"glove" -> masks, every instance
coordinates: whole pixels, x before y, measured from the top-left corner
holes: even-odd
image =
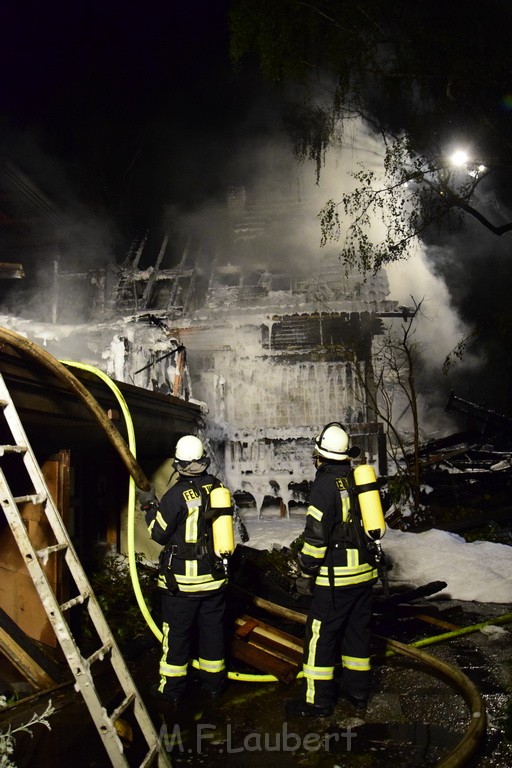
[[[312,576],[301,572],[299,576],[295,580],[295,588],[298,594],[302,596],[312,596]]]
[[[137,500],[142,510],[147,510],[159,505],[158,497],[157,499],[154,488],[151,486],[150,490],[144,491],[138,488],[136,490],[136,494]]]

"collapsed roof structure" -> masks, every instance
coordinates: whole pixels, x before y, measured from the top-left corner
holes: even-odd
[[[220,461],[229,485],[244,501],[252,500],[260,511],[270,504],[288,515],[294,500],[301,502],[303,482],[312,479],[311,441],[324,424],[336,419],[345,424],[353,440],[365,451],[366,460],[378,464],[381,472],[386,470],[384,435],[369,405],[365,389],[373,387],[372,342],[382,331],[385,318],[403,316],[405,309],[388,299],[389,288],[384,270],[368,277],[345,267],[335,255],[286,261],[278,251],[286,232],[278,232],[285,210],[288,223],[291,209],[297,222],[302,214],[301,204],[290,200],[248,203],[243,189],[231,190],[221,226],[217,220],[217,239],[207,253],[203,242],[191,238],[184,244],[178,266],[169,266],[173,246],[168,233],[163,237],[152,265],[145,262],[147,243],[144,237],[134,242],[111,290],[111,311],[157,325],[186,350],[191,391],[196,399],[207,404],[207,433],[224,447]],[[364,386],[356,379],[349,353],[355,354],[364,371]],[[128,360],[137,345],[136,336],[125,337]]]

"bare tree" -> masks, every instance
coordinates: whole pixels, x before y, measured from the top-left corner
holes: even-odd
[[[391,325],[378,341],[372,357],[373,375],[368,375],[367,365],[357,358],[353,351],[347,350],[356,378],[364,393],[366,409],[378,420],[383,423],[387,439],[387,450],[397,473],[389,482],[392,497],[397,501],[405,499],[412,504],[413,510],[416,514],[421,510],[420,493],[421,486],[419,453],[421,434],[416,376],[422,353],[421,344],[416,337],[417,324],[423,302],[411,297],[413,304],[411,311],[405,314],[400,324]]]

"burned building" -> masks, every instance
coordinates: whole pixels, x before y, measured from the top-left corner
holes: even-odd
[[[243,190],[234,190],[208,244],[191,237],[184,245],[176,266],[169,265],[173,246],[167,234],[162,240],[152,267],[143,262],[147,242],[136,241],[119,273],[113,296],[116,314],[129,313],[132,318],[151,318],[186,350],[191,394],[207,406],[206,431],[222,449],[221,462],[227,480],[241,502],[253,502],[258,510],[276,506],[283,515],[303,500],[304,483],[312,479],[311,442],[324,424],[337,419],[345,424],[353,440],[363,448],[365,459],[386,471],[383,429],[369,405],[368,393],[373,387],[372,341],[383,331],[385,318],[403,314],[395,302],[388,300],[389,287],[384,270],[366,277],[342,264],[336,254],[309,254],[305,245],[299,246],[293,259],[285,258],[280,250],[305,211],[298,202],[283,199],[264,204],[249,204]],[[279,229],[286,208],[287,232]],[[128,345],[137,345],[135,336]]]

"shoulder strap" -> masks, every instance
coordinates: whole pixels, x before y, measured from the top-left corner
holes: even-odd
[[[358,497],[353,471],[352,469],[346,477],[347,481],[347,490],[349,497],[349,510],[347,519],[333,525],[331,536],[333,543],[345,544],[350,547],[356,548],[366,556],[369,549],[369,542],[366,536],[361,515]]]
[[[197,489],[201,496],[203,504],[203,512],[204,520],[211,520],[213,516],[211,508],[211,502],[210,495],[211,491],[215,488],[223,487],[221,482],[217,478],[211,486],[209,494],[204,490],[203,486],[198,487]]]
[[[350,509],[349,512],[349,517],[347,521],[343,521],[343,502],[339,486],[337,486],[338,493],[337,500],[337,507],[339,520],[335,515],[332,525],[327,543],[327,561],[328,581],[330,588],[331,596],[331,600],[334,606],[334,586],[335,580],[334,573],[333,550],[336,544],[350,543],[349,532]],[[350,479],[347,484],[347,489],[349,494],[350,508],[352,505],[352,501],[350,495]]]
[[[354,514],[355,512],[359,513],[359,505],[358,496],[355,490],[355,482],[353,469],[351,469],[347,477],[347,482],[350,501],[350,515]]]
[[[213,545],[213,529],[212,525],[213,515],[211,507],[210,494],[204,490],[203,486],[198,484],[194,484],[201,497],[202,503],[202,511],[199,516],[198,525],[198,533],[196,549],[196,555],[208,563],[211,567],[215,569],[221,561],[216,554]],[[214,488],[223,486],[221,482],[216,479],[211,487],[210,492]]]
[[[349,521],[355,534],[358,548],[363,552],[366,552],[367,548],[367,540],[363,525],[359,503],[358,495],[355,489],[355,481],[353,471],[352,469],[349,475],[349,486],[350,504]]]
[[[328,544],[329,548],[332,544],[353,543],[353,538],[350,534],[352,526],[351,523],[351,516],[354,505],[357,501],[357,495],[355,494],[353,482],[351,475],[349,475],[345,478],[337,478],[347,480],[343,485],[348,495],[349,505],[348,516],[344,521],[343,508],[343,501],[342,492],[338,484],[337,488],[338,492],[337,503],[338,514],[333,521],[332,527],[330,532]]]

